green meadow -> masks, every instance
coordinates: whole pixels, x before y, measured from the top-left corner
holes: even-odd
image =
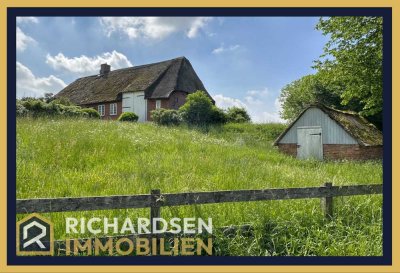
[[[162,127],[149,123],[141,124],[82,119],[17,118],[17,198],[104,196],[124,194],[149,194],[151,189],[160,189],[162,193],[177,193],[182,192],[319,186],[326,182],[331,182],[335,185],[346,185],[382,183],[382,161],[353,162],[349,161],[337,162],[301,161],[278,152],[271,143],[284,128],[282,124],[230,124],[208,128]],[[249,237],[239,233],[229,237],[217,233],[214,241],[215,255],[252,255],[257,256],[284,255],[307,256],[343,255],[382,256],[382,195],[370,196],[342,197],[334,199],[334,219],[329,221],[324,218],[318,199],[249,202],[199,205],[162,208],[161,217],[168,219],[175,217],[211,217],[215,228],[233,225],[252,224],[255,233]],[[149,209],[122,209],[114,210],[42,214],[54,222],[56,239],[62,239],[68,236],[65,232],[65,217],[108,217],[129,218],[149,217]],[[88,233],[76,237],[88,237]],[[18,220],[25,215],[17,215]]]

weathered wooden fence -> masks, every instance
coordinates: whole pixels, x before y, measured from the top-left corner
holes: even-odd
[[[159,190],[151,190],[151,194],[137,195],[125,195],[97,197],[57,198],[23,199],[17,199],[17,213],[50,212],[80,211],[99,210],[135,208],[150,208],[150,218],[152,219],[161,216],[161,207],[166,206],[175,206],[205,204],[233,202],[241,202],[294,199],[298,199],[321,198],[325,217],[330,218],[333,216],[333,197],[375,194],[382,194],[382,184],[339,186],[333,186],[332,183],[326,183],[320,187],[290,188],[280,189],[246,190],[203,192],[173,193],[162,194]]]

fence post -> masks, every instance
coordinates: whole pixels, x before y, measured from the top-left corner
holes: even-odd
[[[321,204],[325,218],[329,220],[331,220],[333,217],[333,197],[325,197],[321,198]],[[326,188],[326,192],[329,193],[332,188],[332,184],[331,182],[327,182],[322,185]]]
[[[154,227],[155,229],[160,230],[160,222],[157,222],[155,227],[153,225],[153,219],[156,218],[160,218],[161,216],[161,208],[159,198],[160,200],[161,193],[160,189],[153,189],[155,190],[151,190],[151,197],[150,216],[150,220],[151,234],[150,239],[151,237],[150,245],[151,255],[157,255],[157,250],[159,247],[159,238],[158,234],[154,235],[153,232]],[[155,250],[153,250],[152,243],[152,238],[156,238],[157,240],[156,246],[157,246]]]
[[[151,208],[150,206],[151,212],[150,210],[151,231],[153,231],[153,219],[156,218],[160,218],[161,216],[161,209],[160,202],[157,200],[159,199],[161,194],[160,189],[154,189],[156,190],[151,190]],[[156,228],[158,229],[160,228],[160,224],[158,221]]]

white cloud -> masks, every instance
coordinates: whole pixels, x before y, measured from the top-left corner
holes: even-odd
[[[247,95],[252,96],[264,97],[269,95],[270,94],[267,88],[263,88],[265,89],[257,90],[250,90],[246,92]]]
[[[34,17],[28,17],[24,16],[26,17],[17,17],[17,23],[37,23],[35,24],[39,23],[39,22],[38,18]]]
[[[195,38],[197,35],[200,29],[203,29],[207,23],[211,18],[207,17],[198,17],[194,20],[192,21],[190,26],[187,32],[187,36],[190,38]]]
[[[125,55],[114,50],[115,51],[110,52],[106,52],[96,56],[90,57],[83,55],[76,57],[68,57],[61,53],[54,56],[48,54],[46,58],[46,63],[56,70],[63,70],[75,73],[81,74],[94,74],[98,73],[100,69],[100,65],[103,63],[107,63],[111,66],[111,70],[128,67],[134,66]]]
[[[45,77],[36,77],[29,68],[25,66],[19,62],[16,63],[17,87],[17,97],[28,97],[26,96],[35,97],[39,97],[44,95],[44,93],[56,93],[65,87],[66,85],[64,81],[52,75]]]
[[[285,121],[280,118],[281,106],[278,98],[273,98],[267,88],[260,90],[251,90],[247,92],[244,101],[236,98],[227,97],[221,94],[213,96],[217,106],[221,108],[226,109],[233,106],[245,108],[248,112],[251,117],[252,121],[256,123],[277,122],[283,123]]]
[[[37,42],[31,37],[27,35],[18,27],[17,26],[16,33],[16,46],[18,51],[22,52],[27,48],[29,44],[36,44]]]
[[[267,88],[265,88],[261,90],[250,90],[246,92],[247,96],[244,97],[246,103],[250,106],[260,106],[264,104],[264,101],[270,94]]]
[[[108,37],[109,37],[115,32],[123,33],[131,39],[143,38],[155,40],[160,40],[174,33],[180,32],[184,32],[188,38],[195,38],[201,29],[203,29],[212,18],[208,17],[101,17],[100,20]]]
[[[274,102],[274,106],[277,111],[279,114],[281,113],[283,109],[282,110],[282,105],[279,99],[280,98],[276,98]]]
[[[265,122],[279,122],[281,123],[285,121],[280,117],[280,113],[282,110],[282,108],[278,98],[277,97],[274,101],[273,111],[264,111],[261,109],[257,110],[256,108],[256,116],[255,120],[262,123]]]
[[[222,44],[220,47],[216,48],[211,52],[214,54],[221,54],[226,52],[230,52],[237,51],[239,48],[240,50],[240,45],[236,44],[237,45],[232,45],[228,47],[226,47]]]
[[[223,109],[227,109],[231,107],[236,107],[247,108],[247,106],[245,103],[238,99],[229,97],[226,97],[221,94],[220,94],[213,96],[217,106]]]
[[[247,105],[254,106],[259,106],[263,105],[264,102],[262,100],[255,98],[252,96],[246,96],[244,99]]]

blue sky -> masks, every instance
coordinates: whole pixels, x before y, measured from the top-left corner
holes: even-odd
[[[255,122],[281,121],[279,117],[280,106],[277,100],[282,87],[296,79],[314,72],[311,67],[322,51],[327,39],[315,28],[318,18],[314,17],[154,17],[18,17],[17,25],[17,96],[40,96],[47,92],[56,93],[77,78],[98,73],[100,63],[107,62],[115,69],[165,60],[183,56],[188,58],[207,89],[220,107],[241,106],[247,109]]]

